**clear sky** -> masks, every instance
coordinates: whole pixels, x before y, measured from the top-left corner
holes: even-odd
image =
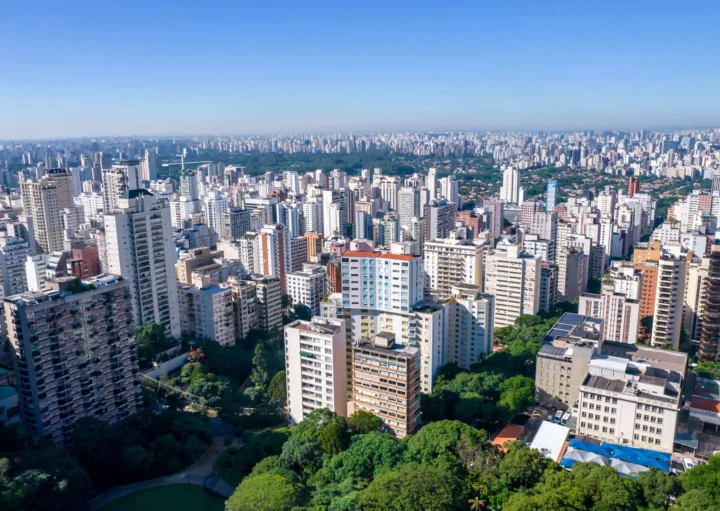
[[[498,1],[415,1],[411,2],[336,0],[331,2],[270,0],[253,2],[208,0],[40,1],[5,1],[0,9],[0,139],[147,134],[233,134],[326,131],[485,129],[669,128],[720,125],[720,1]]]

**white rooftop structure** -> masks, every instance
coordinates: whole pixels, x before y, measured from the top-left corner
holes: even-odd
[[[555,423],[547,421],[543,421],[531,443],[530,448],[538,450],[548,458],[554,461],[558,461],[561,457],[563,446],[568,436],[570,430],[568,427]]]

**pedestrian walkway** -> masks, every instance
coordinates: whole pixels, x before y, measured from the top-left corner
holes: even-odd
[[[198,461],[185,470],[177,473],[112,489],[106,492],[90,502],[91,511],[99,510],[105,505],[126,495],[156,487],[177,484],[192,484],[206,487],[213,492],[228,499],[235,489],[213,472],[213,464],[218,456],[228,448],[224,443],[224,438],[216,437],[213,443]]]

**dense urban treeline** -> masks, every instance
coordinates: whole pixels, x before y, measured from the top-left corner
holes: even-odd
[[[116,428],[110,429],[105,422],[89,417],[81,418],[74,426],[69,444],[63,449],[49,440],[32,435],[24,424],[7,425],[0,430],[0,508],[4,511],[58,511],[87,509],[87,500],[104,489],[177,472],[200,458],[212,442],[213,436],[208,419],[204,416],[170,410],[158,414],[146,410],[131,416]]]
[[[622,476],[612,468],[590,463],[578,463],[569,471],[519,442],[508,445],[506,453],[488,443],[486,432],[458,421],[444,420],[425,425],[416,435],[400,440],[378,430],[353,430],[353,416],[347,421],[324,409],[311,413],[298,427],[263,432],[249,439],[244,449],[244,477],[227,504],[227,511],[248,511],[260,509],[279,511],[307,511],[478,510],[489,509],[509,511],[604,510],[648,511],[670,509],[689,510],[718,509],[720,505],[720,456],[678,477],[668,475],[653,469],[634,478]]]

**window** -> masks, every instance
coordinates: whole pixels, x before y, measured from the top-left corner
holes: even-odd
[[[610,434],[614,434],[614,428],[610,428],[609,431]]]
[[[662,430],[661,428],[657,428],[656,430],[656,434],[660,435],[661,433],[662,435]]]
[[[634,440],[638,440],[639,439],[639,435],[635,434],[634,436]]]
[[[581,422],[580,426],[582,427],[580,428],[584,428],[586,424],[585,422]]]
[[[607,427],[603,427],[602,430],[603,433],[607,433],[608,428]]]
[[[658,418],[657,420],[657,424],[661,424],[659,425],[663,424],[663,420],[662,418]]]
[[[642,443],[643,442],[646,442],[647,440],[647,438],[644,434],[641,438]]]

